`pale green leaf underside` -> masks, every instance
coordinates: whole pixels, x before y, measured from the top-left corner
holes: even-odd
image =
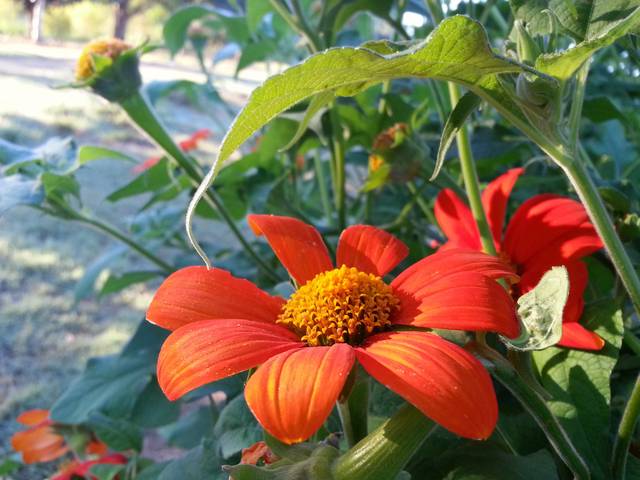
[[[235,120],[222,143],[214,168],[215,173],[227,158],[255,132],[280,113],[301,101],[319,93],[333,91],[338,95],[349,95],[376,83],[401,77],[430,78],[454,81],[485,97],[492,97],[491,87],[499,88],[498,82],[491,79],[495,74],[522,72],[526,67],[494,54],[490,48],[485,31],[479,23],[465,16],[455,16],[446,20],[424,41],[404,51],[386,55],[363,48],[334,48],[310,57],[304,62],[268,79],[252,93],[247,104]]]
[[[520,321],[522,333],[517,339],[502,339],[512,349],[523,351],[545,349],[557,343],[561,339],[563,313],[569,292],[569,279],[566,267],[554,267],[545,273],[534,289],[521,296],[518,300],[518,316]]]
[[[637,7],[628,16],[615,22],[608,22],[605,28],[598,29],[598,34],[592,36],[572,48],[562,52],[554,54],[542,55],[537,59],[535,67],[540,71],[564,81],[570,78],[580,66],[594,54],[598,50],[610,45],[619,38],[624,35],[640,26],[640,7]]]

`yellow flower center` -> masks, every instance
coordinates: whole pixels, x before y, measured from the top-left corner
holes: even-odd
[[[384,283],[380,277],[362,272],[352,267],[343,266],[339,268],[318,274],[295,292],[284,306],[276,322],[285,325],[299,335],[309,346],[330,345],[337,343],[347,343],[358,346],[368,335],[387,329],[391,324],[390,316],[398,310],[399,300],[393,295],[391,287]]]
[[[91,77],[95,72],[95,68],[93,55],[98,55],[115,59],[127,50],[131,49],[131,46],[120,40],[114,38],[112,39],[98,40],[88,43],[81,52],[76,65],[76,80],[85,80]]]

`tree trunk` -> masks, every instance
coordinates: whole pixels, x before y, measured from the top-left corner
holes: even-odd
[[[116,8],[115,27],[114,33],[114,37],[121,39],[124,39],[126,33],[126,29],[129,18],[129,0],[118,0]]]
[[[41,35],[43,19],[46,6],[46,0],[36,0],[34,4],[33,9],[31,12],[31,20],[30,37],[33,42],[38,43],[42,40],[42,35]]]

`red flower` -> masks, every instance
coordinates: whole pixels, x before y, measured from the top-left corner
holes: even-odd
[[[69,450],[62,435],[57,434],[52,427],[53,423],[49,418],[49,410],[30,410],[24,412],[17,417],[16,421],[29,427],[27,430],[16,433],[12,436],[11,441],[13,449],[21,453],[24,463],[29,464],[33,463],[48,462],[64,455]]]
[[[409,249],[395,237],[375,227],[359,225],[345,229],[338,242],[336,269],[317,229],[294,218],[251,214],[248,222],[256,234],[265,236],[275,253],[300,288],[287,300],[264,292],[247,280],[236,278],[224,270],[193,266],[181,269],[166,279],[153,298],[146,317],[153,323],[173,331],[164,344],[159,355],[157,372],[161,388],[171,401],[200,386],[261,365],[246,383],[245,398],[255,417],[270,434],[289,445],[309,438],[327,419],[357,359],[370,374],[447,429],[463,437],[485,439],[491,435],[497,420],[497,403],[490,377],[479,361],[462,348],[430,332],[395,329],[399,326],[499,332],[512,338],[519,333],[512,299],[494,279],[506,277],[517,278],[512,269],[499,259],[471,250],[452,250],[432,255],[414,264],[388,284],[381,279],[405,258]]]
[[[195,132],[188,138],[179,142],[179,146],[184,152],[188,152],[197,149],[199,141],[208,138],[212,133],[207,129],[200,129]],[[155,156],[147,159],[142,163],[136,166],[132,169],[133,173],[140,173],[154,166],[161,160],[162,156]]]
[[[267,444],[263,441],[259,441],[248,447],[242,450],[241,460],[240,464],[258,465],[261,461],[265,464],[270,464],[278,460],[280,458],[273,453]]]
[[[79,477],[85,479],[96,480],[96,477],[89,472],[92,466],[100,464],[121,464],[123,465],[127,463],[127,458],[120,454],[111,454],[94,460],[78,461],[71,461],[66,465],[55,475],[50,480],[74,480]]]
[[[493,236],[496,248],[500,255],[514,265],[521,278],[513,293],[518,297],[534,288],[545,272],[554,266],[564,265],[568,270],[570,281],[570,292],[564,312],[562,337],[558,345],[589,350],[600,350],[605,342],[596,334],[586,329],[578,323],[584,307],[583,295],[588,279],[588,272],[582,258],[600,249],[603,245],[581,204],[569,198],[548,194],[534,196],[522,204],[513,215],[503,236],[503,228],[508,198],[515,183],[524,170],[517,168],[510,170],[490,183],[482,194],[482,201]],[[435,216],[448,241],[441,249],[466,248],[481,250],[480,237],[469,207],[452,191],[446,188],[439,193],[435,206]]]

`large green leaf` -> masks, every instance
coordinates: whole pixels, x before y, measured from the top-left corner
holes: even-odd
[[[134,407],[138,396],[148,384],[156,365],[143,356],[125,356],[123,357],[109,357],[90,359],[84,373],[74,382],[70,386],[54,404],[51,410],[51,418],[58,423],[75,424],[86,422],[92,412],[102,412],[116,418],[127,418],[131,413]]]
[[[114,451],[120,451],[133,450],[139,452],[142,450],[143,438],[141,430],[134,424],[126,420],[105,415],[99,412],[92,412],[89,416],[88,427],[95,433],[97,437]]]
[[[244,448],[262,439],[262,430],[255,420],[247,405],[243,395],[239,395],[229,402],[222,410],[215,426],[214,432],[219,441],[222,455],[225,459],[239,452]]]
[[[220,460],[215,453],[215,441],[208,439],[203,441],[202,445],[190,451],[183,457],[171,462],[165,467],[157,478],[157,480],[201,480],[205,479],[212,480],[223,480],[228,478],[226,474],[222,471]]]
[[[210,435],[213,429],[215,420],[217,419],[217,410],[213,409],[208,406],[203,406],[184,415],[176,422],[165,426],[158,431],[166,441],[168,445],[186,449],[194,448],[199,445],[203,438]]]
[[[217,14],[214,8],[204,5],[191,5],[179,9],[165,22],[163,30],[163,36],[165,45],[171,53],[171,55],[175,55],[183,47],[187,37],[187,33],[189,26],[194,20]]]
[[[494,75],[501,73],[520,73],[528,68],[494,54],[489,45],[485,31],[479,23],[465,16],[456,16],[446,20],[424,41],[404,51],[387,55],[378,53],[368,48],[348,48],[330,49],[312,56],[303,63],[290,68],[281,74],[268,79],[252,93],[248,102],[234,122],[223,141],[214,168],[214,174],[236,149],[254,133],[277,115],[301,101],[314,95],[331,91],[340,96],[350,96],[371,85],[396,78],[411,77],[450,80],[464,85],[479,95],[492,100],[505,93]]]
[[[610,384],[611,374],[616,363],[622,339],[623,326],[621,313],[617,306],[609,304],[592,308],[586,312],[583,318],[585,326],[599,334],[607,343],[600,352],[593,352],[553,347],[533,353],[534,362],[540,374],[542,384],[552,397],[549,403],[552,412],[556,415],[585,461],[589,464],[594,480],[603,480],[611,478],[608,472],[611,446],[609,438],[611,389]]]

